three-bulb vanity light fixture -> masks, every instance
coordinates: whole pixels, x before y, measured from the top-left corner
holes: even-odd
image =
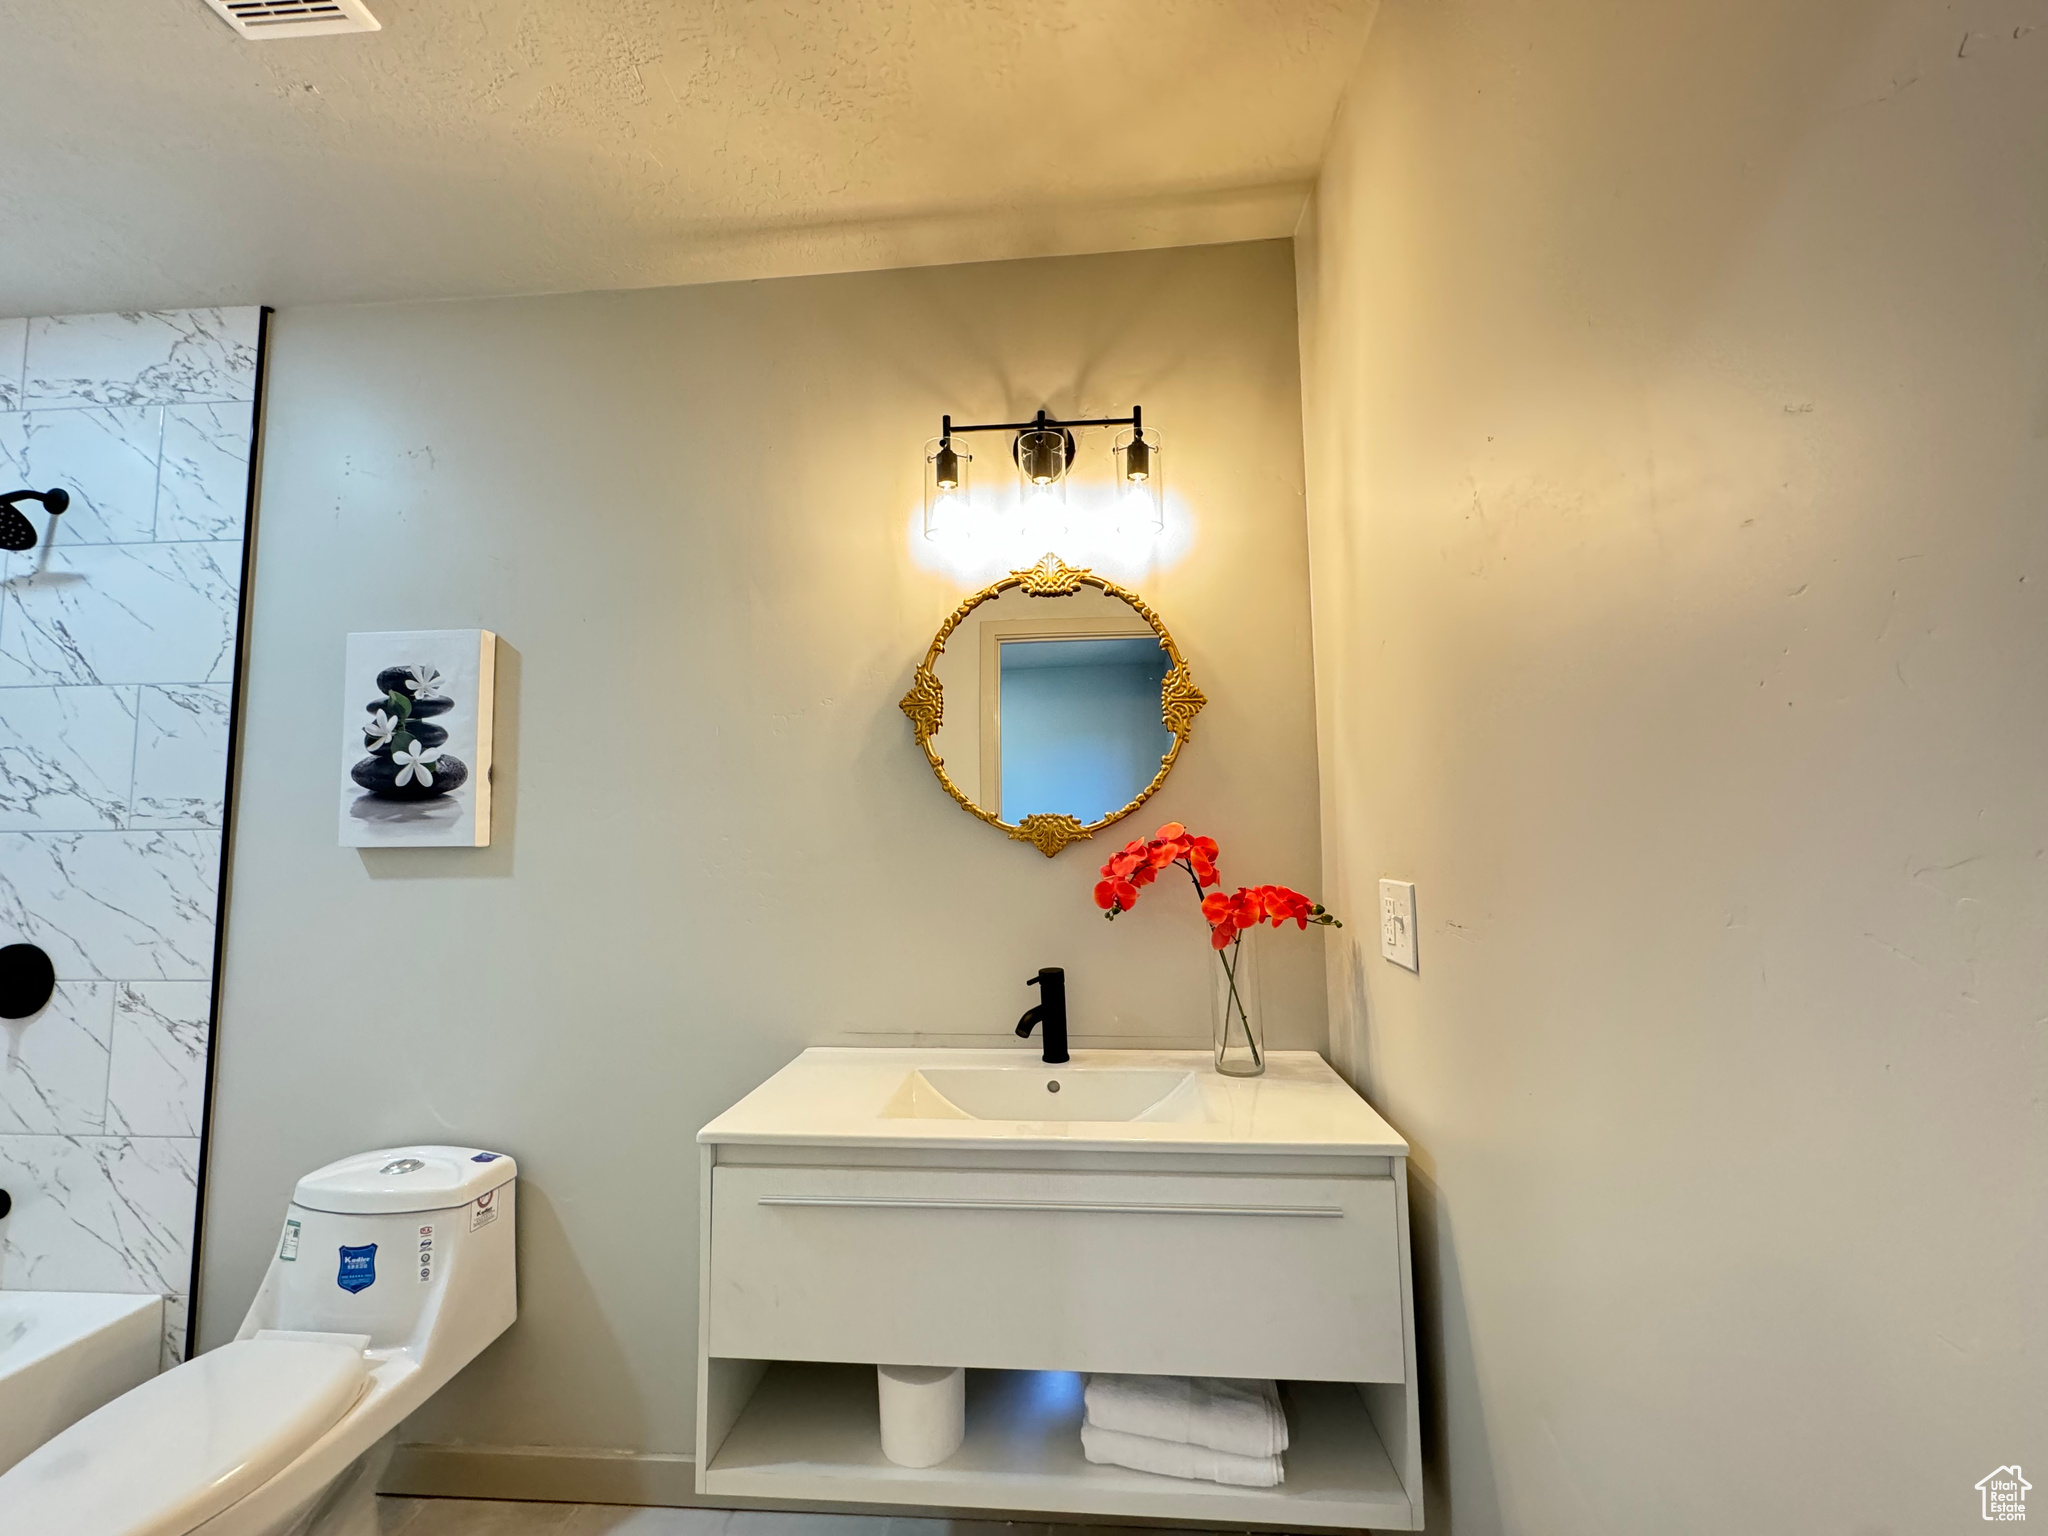
[[[1120,532],[1157,533],[1163,526],[1163,467],[1159,435],[1143,425],[1141,406],[1126,417],[1055,419],[1041,409],[1032,421],[955,426],[950,415],[942,416],[942,434],[925,445],[925,537],[937,539],[962,528],[972,516],[968,499],[972,454],[954,440],[962,434],[989,432],[1014,433],[1011,455],[1019,473],[1022,504],[1026,513],[1065,501],[1067,481],[1076,456],[1075,428],[1124,428],[1113,439],[1115,525]]]

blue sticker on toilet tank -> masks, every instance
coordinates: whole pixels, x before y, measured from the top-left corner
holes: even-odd
[[[337,1282],[342,1289],[351,1293],[358,1293],[374,1284],[376,1279],[375,1260],[377,1244],[359,1246],[339,1245],[339,1268]]]

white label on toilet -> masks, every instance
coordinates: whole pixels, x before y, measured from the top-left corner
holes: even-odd
[[[479,1196],[472,1207],[470,1219],[470,1230],[474,1232],[496,1220],[498,1214],[495,1204],[495,1190]]]
[[[301,1223],[295,1219],[287,1219],[279,1253],[280,1260],[295,1262],[297,1258],[301,1228]]]
[[[423,1284],[431,1282],[432,1272],[435,1228],[430,1224],[419,1227],[418,1246],[419,1280]]]

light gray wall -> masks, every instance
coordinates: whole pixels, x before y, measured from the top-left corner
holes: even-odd
[[[1091,906],[1095,869],[1117,839],[1047,859],[964,815],[933,781],[896,706],[939,621],[998,567],[949,575],[914,540],[924,443],[944,410],[975,419],[1140,403],[1168,441],[1172,521],[1157,567],[1116,570],[1160,609],[1211,701],[1171,782],[1128,831],[1184,818],[1222,839],[1227,878],[1315,886],[1319,853],[1291,248],[1279,243],[571,297],[280,312],[275,321],[202,1294],[202,1342],[228,1336],[261,1274],[295,1177],[345,1151],[411,1140],[478,1141],[521,1158],[521,1322],[412,1426],[429,1440],[684,1450],[692,1430],[697,1127],[811,1043],[1007,1043],[1038,965],[1067,965],[1079,1042],[1205,1043],[1209,952],[1194,902],[1158,901],[1111,928]],[[352,630],[480,625],[501,633],[496,839],[488,850],[358,851],[336,847],[334,804],[343,637]],[[1320,1048],[1326,1036],[1319,939],[1283,940],[1275,1043]],[[1009,465],[992,439],[975,467],[993,477]]]
[[[2048,329],[2048,38],[2037,6],[2003,3],[1545,5],[1387,0],[1339,124],[1300,251],[1325,849],[1334,902],[1363,909],[1382,875],[1418,882],[1421,974],[1382,963],[1362,925],[1332,946],[1333,1044],[1412,1144],[1431,1443],[1434,1533],[1917,1533],[1978,1527],[1977,1481],[2002,1463],[2048,1464],[2048,1206],[2048,859],[2048,395],[2040,345]]]

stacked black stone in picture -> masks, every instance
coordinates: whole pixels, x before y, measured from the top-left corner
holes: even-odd
[[[436,691],[440,674],[428,666],[395,666],[379,671],[376,681],[384,696],[364,706],[371,719],[363,728],[369,754],[351,769],[352,780],[375,797],[398,801],[426,800],[447,794],[467,781],[468,766],[443,750],[449,732],[432,719],[454,708],[454,700]]]

